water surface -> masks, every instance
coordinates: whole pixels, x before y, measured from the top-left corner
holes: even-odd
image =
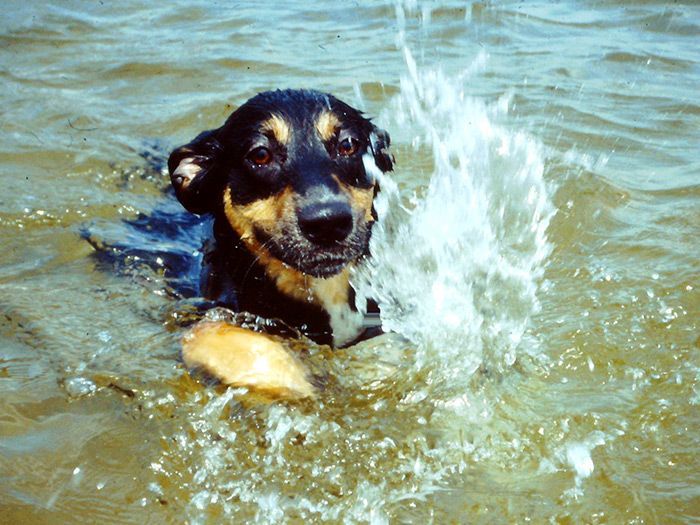
[[[270,2],[260,5],[176,1],[157,5],[72,1],[50,4],[28,1],[6,9],[0,25],[3,128],[0,209],[0,505],[6,522],[218,522],[227,519],[262,522],[609,523],[697,523],[700,518],[700,340],[699,253],[700,215],[700,9],[692,2],[447,2],[436,4]],[[190,315],[193,301],[178,296],[164,277],[168,261],[150,266],[133,259],[121,272],[98,258],[80,233],[89,227],[107,240],[124,237],[123,221],[178,206],[162,191],[168,180],[139,157],[146,143],[180,144],[221,123],[234,108],[259,91],[280,87],[309,87],[329,91],[364,110],[391,133],[397,162],[386,225],[407,224],[425,237],[415,250],[390,231],[385,242],[397,241],[395,254],[377,253],[382,268],[405,267],[406,275],[386,273],[374,287],[406,285],[384,297],[400,306],[384,320],[409,339],[390,336],[342,352],[307,344],[308,361],[328,374],[328,388],[316,403],[266,406],[246,404],[238,391],[206,387],[190,379],[178,360],[181,318]],[[166,254],[196,251],[196,226],[189,242],[158,246]]]

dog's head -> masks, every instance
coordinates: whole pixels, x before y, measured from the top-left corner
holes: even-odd
[[[388,134],[376,127],[358,111],[330,95],[307,90],[288,90],[261,93],[236,110],[220,129],[203,133],[192,142],[173,151],[168,162],[172,182],[179,200],[191,212],[221,214],[252,253],[272,257],[301,272],[316,277],[333,276],[365,253],[375,216],[372,203],[378,187],[374,176],[365,169],[365,162],[371,161],[382,171],[392,170],[392,159],[386,151],[390,141]]]

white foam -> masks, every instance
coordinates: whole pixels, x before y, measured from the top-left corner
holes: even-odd
[[[451,78],[438,69],[418,68],[408,47],[403,48],[408,72],[401,81],[401,93],[393,103],[392,117],[396,129],[412,129],[415,134],[410,142],[416,147],[429,147],[433,158],[433,172],[423,199],[401,195],[394,181],[377,170],[370,158],[365,159],[366,166],[380,182],[381,190],[375,204],[379,219],[373,230],[370,248],[372,258],[353,275],[353,284],[358,292],[358,305],[367,297],[374,297],[381,306],[383,329],[400,333],[418,346],[417,367],[430,369],[432,378],[441,381],[461,381],[482,366],[501,370],[513,364],[531,314],[538,309],[537,290],[550,249],[545,235],[553,210],[543,175],[545,158],[542,147],[533,137],[498,124],[507,116],[508,96],[490,105],[465,93],[466,80],[486,63],[487,57],[480,54],[462,74]]]
[[[590,476],[594,469],[594,464],[591,457],[591,451],[590,447],[582,443],[572,443],[567,446],[566,451],[566,458],[570,466],[574,469],[576,476],[579,480],[584,479]]]

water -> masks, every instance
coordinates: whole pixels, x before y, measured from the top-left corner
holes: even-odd
[[[432,154],[434,166],[424,197],[416,198],[415,209],[407,211],[392,180],[383,180],[377,208],[380,218],[371,243],[372,258],[360,277],[368,289],[358,296],[374,296],[380,303],[384,329],[402,334],[419,346],[416,364],[450,382],[472,375],[481,366],[497,370],[512,365],[531,313],[538,307],[536,293],[549,247],[545,238],[552,211],[544,176],[544,155],[535,140],[523,133],[511,132],[494,124],[508,108],[507,98],[489,107],[477,99],[466,96],[462,87],[470,77],[468,71],[452,80],[439,71],[420,72],[409,48],[403,43],[408,73],[401,81],[401,97],[394,105],[392,113],[398,116],[396,126],[422,131],[411,142],[416,148],[424,141]]]
[[[8,8],[0,26],[3,111],[0,284],[0,404],[0,503],[5,521],[216,522],[228,520],[265,522],[694,523],[699,519],[698,410],[700,387],[698,328],[699,95],[698,7],[691,3],[504,3],[385,4],[289,3],[250,7],[174,2],[159,6],[74,2],[54,6],[29,2]],[[307,343],[308,364],[328,380],[319,402],[258,406],[237,391],[203,386],[188,378],[177,359],[182,320],[193,316],[192,300],[179,296],[168,277],[171,267],[196,251],[197,223],[176,222],[177,240],[154,247],[162,262],[147,266],[135,250],[122,275],[99,259],[79,234],[88,224],[105,240],[125,235],[121,220],[172,208],[161,190],[166,181],[137,155],[152,137],[176,144],[222,121],[235,106],[262,89],[290,86],[323,88],[364,109],[391,133],[398,166],[380,197],[386,211],[373,239],[374,260],[362,289],[383,301],[385,325],[399,332],[339,352]],[[130,241],[145,251],[154,240],[133,237]]]

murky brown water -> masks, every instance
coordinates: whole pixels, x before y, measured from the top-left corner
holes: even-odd
[[[6,7],[0,26],[0,63],[3,139],[0,149],[0,233],[0,521],[8,523],[84,522],[257,522],[492,523],[700,523],[700,295],[700,93],[700,10],[693,2],[501,3],[456,3],[406,10],[405,40],[421,71],[439,67],[452,79],[482,55],[484,65],[465,79],[466,93],[490,105],[509,93],[510,111],[498,124],[542,143],[545,176],[556,212],[547,231],[552,250],[539,294],[540,312],[532,315],[515,364],[499,374],[478,373],[459,382],[443,380],[414,365],[415,347],[390,337],[336,352],[310,345],[309,363],[329,373],[329,385],[318,403],[263,406],[237,401],[239,392],[203,386],[191,380],[177,359],[182,330],[173,318],[190,310],[189,301],[169,296],[162,272],[133,263],[125,275],[99,264],[80,232],[86,225],[104,233],[167,202],[164,177],[146,167],[138,153],[151,138],[176,145],[221,122],[234,107],[262,89],[305,86],[328,91],[364,109],[391,132],[398,163],[394,178],[406,192],[423,190],[433,172],[430,149],[415,141],[418,131],[393,116],[407,71],[393,3],[269,3],[258,6],[173,2],[151,7],[133,3],[64,2],[57,4],[26,2]]]

